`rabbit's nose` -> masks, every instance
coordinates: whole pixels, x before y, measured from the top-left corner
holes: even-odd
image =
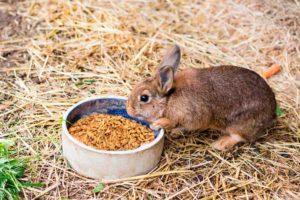
[[[127,112],[130,116],[134,117],[136,114],[133,108],[132,109],[132,105],[131,107],[127,101],[126,108]]]
[[[127,107],[127,111],[130,116],[135,117],[136,115],[135,111],[130,107]]]

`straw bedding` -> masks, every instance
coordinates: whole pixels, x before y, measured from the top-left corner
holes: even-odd
[[[25,179],[44,182],[46,187],[24,189],[23,194],[24,199],[184,199],[298,199],[300,195],[300,124],[299,91],[295,78],[300,69],[300,5],[298,0],[252,0],[156,1],[152,0],[140,1],[104,1],[25,0],[0,2],[0,136],[17,140],[16,148],[19,155],[29,160]],[[223,64],[238,65],[261,73],[274,63],[279,64],[283,71],[267,80],[275,93],[279,105],[283,112],[275,126],[265,132],[264,136],[254,144],[241,144],[230,151],[224,153],[213,150],[209,145],[218,138],[218,133],[210,131],[188,133],[174,140],[167,135],[163,154],[159,165],[149,174],[124,180],[110,181],[103,181],[104,187],[100,193],[95,194],[91,191],[100,182],[79,176],[70,168],[62,157],[60,137],[62,113],[69,107],[80,100],[92,96],[105,94],[128,95],[133,85],[147,76],[154,73],[165,49],[174,43],[181,45],[183,52],[181,68],[195,67],[202,68]]]

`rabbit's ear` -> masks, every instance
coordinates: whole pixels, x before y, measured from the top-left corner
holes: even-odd
[[[166,95],[172,88],[173,85],[174,75],[173,67],[169,66],[164,66],[166,67],[160,67],[156,78],[157,78],[159,87],[159,91],[162,95]]]
[[[180,47],[178,45],[174,45],[171,49],[168,50],[163,59],[161,63],[160,64],[159,68],[163,68],[164,67],[169,66],[173,68],[173,72],[175,72],[177,69],[179,65],[181,56]]]

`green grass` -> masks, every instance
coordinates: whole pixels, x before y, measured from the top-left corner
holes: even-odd
[[[26,166],[26,162],[23,160],[19,158],[14,158],[12,157],[15,152],[14,151],[10,149],[14,144],[15,143],[10,140],[1,140],[0,138],[0,200],[16,200],[20,199],[20,193],[22,190],[22,188],[29,187],[40,187],[44,185],[41,183],[36,183],[26,182],[20,179],[24,176],[24,174]]]
[[[280,107],[278,105],[276,108],[276,112],[275,110],[277,116],[279,117],[283,115],[284,114]]]
[[[104,189],[105,185],[104,183],[100,182],[93,190],[94,193],[98,193],[102,191]]]

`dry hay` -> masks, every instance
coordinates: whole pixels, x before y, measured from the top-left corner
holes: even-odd
[[[27,171],[27,179],[35,181],[42,181],[46,183],[45,188],[23,190],[24,199],[38,198],[43,199],[87,199],[91,198],[116,199],[221,199],[295,199],[300,196],[300,142],[299,91],[296,86],[294,77],[300,67],[300,3],[296,0],[259,0],[221,1],[217,0],[193,1],[59,1],[24,0],[10,3],[0,3],[0,13],[11,19],[0,30],[0,62],[1,66],[0,89],[0,129],[2,137],[17,138],[19,154],[30,159],[30,167]],[[183,49],[182,67],[208,67],[212,65],[227,64],[237,65],[252,69],[260,73],[273,63],[279,63],[283,68],[282,72],[268,80],[275,92],[278,102],[284,113],[275,127],[267,132],[264,137],[254,144],[243,144],[226,153],[221,153],[212,149],[209,145],[217,136],[215,132],[192,133],[175,140],[167,139],[160,164],[155,170],[147,175],[105,184],[104,189],[98,194],[93,194],[92,190],[98,182],[80,176],[70,169],[61,155],[60,130],[60,118],[65,110],[74,103],[91,96],[105,94],[128,95],[133,84],[153,72],[161,57],[161,52],[176,41]]]

